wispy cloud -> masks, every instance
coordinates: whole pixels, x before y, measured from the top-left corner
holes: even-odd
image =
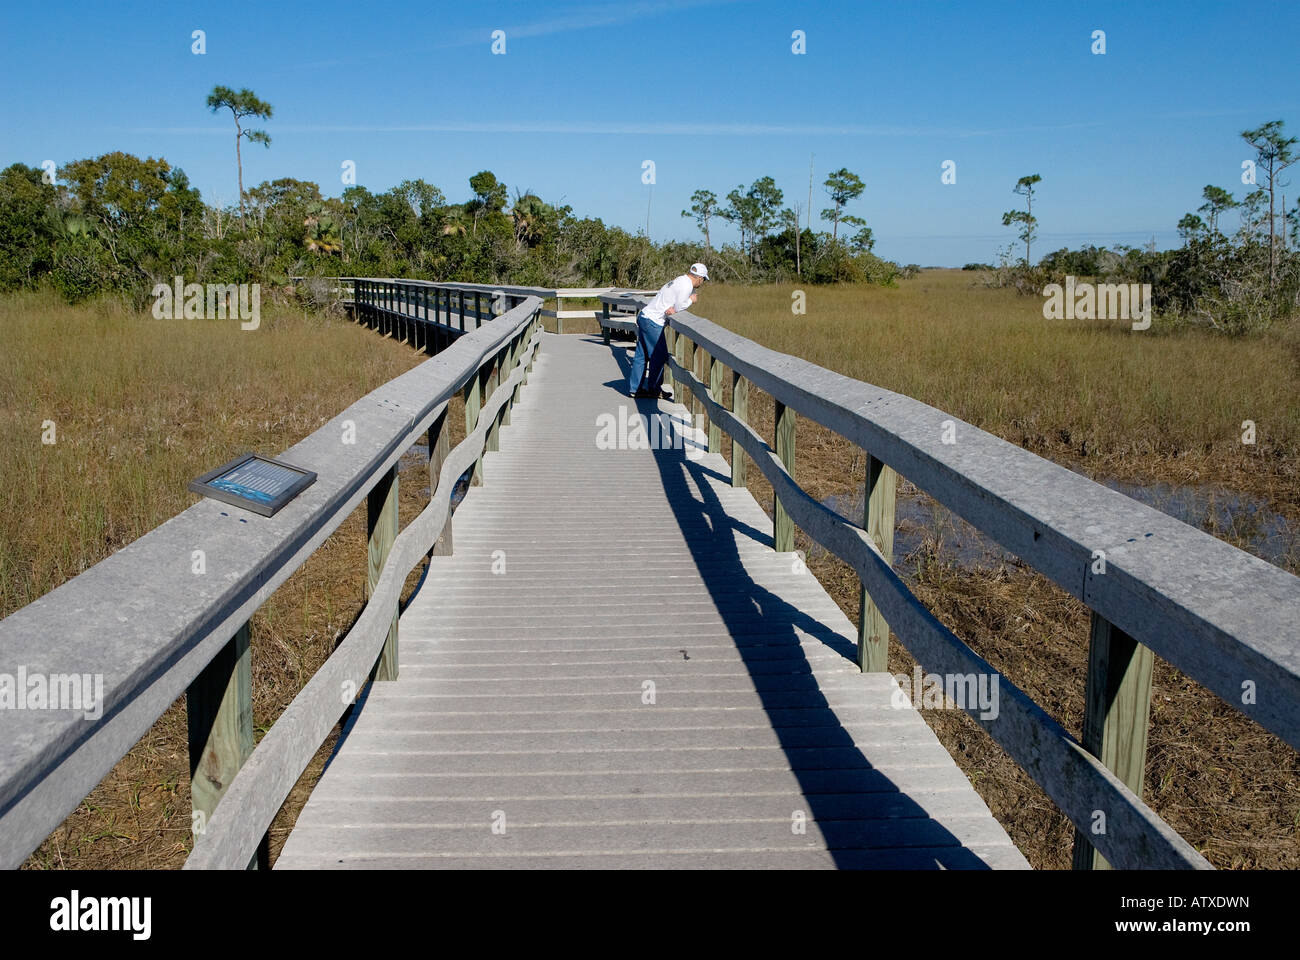
[[[653,16],[668,16],[694,8],[744,2],[746,0],[654,0],[649,2],[615,3],[572,8],[547,19],[523,24],[514,24],[508,21],[486,25],[480,29],[463,31],[441,43],[441,48],[487,42],[492,30],[503,29],[508,39],[543,36],[618,25]]]
[[[650,2],[616,3],[567,8],[544,20],[518,23],[506,18],[477,27],[451,32],[435,43],[403,43],[403,50],[409,54],[477,45],[489,45],[493,30],[505,30],[508,45],[513,40],[561,34],[596,28],[608,28],[655,16],[670,16],[695,8],[745,3],[751,0],[655,0]],[[272,71],[276,73],[291,73],[302,70],[326,69],[391,59],[391,50],[364,55],[353,55],[342,58],[284,65]]]

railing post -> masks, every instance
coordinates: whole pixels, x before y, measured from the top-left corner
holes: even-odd
[[[251,688],[251,650],[249,626],[246,622],[188,687],[186,701],[191,787],[192,823],[194,834],[201,834],[235,775],[253,751],[254,745]],[[266,868],[269,864],[268,838],[264,836],[248,869]]]
[[[540,305],[534,313],[529,329],[528,338],[530,341],[537,332],[541,322]],[[538,351],[534,351],[529,360],[524,382],[527,382],[527,374],[531,373]]]
[[[457,291],[457,300],[459,311],[459,325],[461,332],[465,332],[466,328],[465,317],[465,298],[464,291]],[[448,294],[450,297],[450,288]],[[449,320],[450,323],[450,315]]]
[[[367,599],[372,595],[378,582],[390,550],[398,532],[398,467],[396,463],[373,487],[367,497],[367,522],[368,542]],[[394,604],[391,613],[391,622],[387,639],[377,661],[371,678],[376,681],[389,681],[398,679],[398,605]]]
[[[416,308],[421,317],[417,321],[417,329],[419,333],[417,348],[430,355],[437,353],[436,349],[430,350],[430,337],[434,329],[431,324],[430,307],[430,288],[423,285],[420,289],[420,306]]]
[[[415,317],[418,313],[416,297],[416,288],[408,283],[404,288],[404,302],[402,311],[405,334],[403,341],[409,345],[414,345],[415,329]]]
[[[522,348],[523,334],[519,333],[510,339],[506,352],[506,360],[503,370],[502,380],[507,379],[512,376],[516,365],[519,352]],[[510,398],[506,401],[502,411],[501,426],[509,426],[511,422],[511,412],[514,402],[518,395],[518,384],[511,392]]]
[[[501,365],[504,351],[498,351],[491,360],[491,366],[483,396],[485,402],[495,394],[501,380]],[[487,432],[485,451],[494,452],[499,451],[499,432],[501,421],[501,416],[499,412],[493,417],[493,421]]]
[[[667,354],[676,357],[675,347],[676,349],[677,332],[666,322],[663,335],[668,338],[665,344]],[[665,363],[663,371],[663,385],[671,389],[675,383],[670,365]],[[608,333],[608,328],[605,328],[605,343],[609,343],[611,338]],[[608,317],[608,307],[606,303],[606,317]]]
[[[531,323],[518,336],[511,365],[511,375],[523,354],[531,337]],[[520,382],[515,387],[507,408],[507,415],[506,424],[510,424],[510,412],[520,398],[523,385],[526,381],[526,370]]]
[[[608,324],[610,312],[608,302],[602,303],[602,315],[603,321],[601,325],[601,330],[604,342],[607,347],[610,344],[611,338]],[[669,378],[672,374],[669,372],[664,375]],[[667,335],[667,329],[664,334]]]
[[[739,372],[732,370],[732,414],[743,423],[747,423],[748,395],[748,382]],[[732,473],[731,483],[733,487],[746,487],[746,454],[737,439],[733,435],[731,465]]]
[[[684,369],[686,365],[685,358],[686,350],[689,344],[689,339],[683,335],[675,333],[674,344],[674,357],[678,365]],[[683,402],[682,398],[678,398],[678,402]]]
[[[481,368],[472,374],[465,388],[465,409],[466,431],[467,435],[475,429],[478,422],[482,398],[482,379]],[[483,484],[483,459],[481,455],[477,458],[470,480],[471,485],[477,486]]]
[[[555,300],[556,306],[556,311],[557,335],[562,335],[564,331],[563,326],[563,320],[560,315],[562,312],[562,300],[558,293]]]
[[[775,452],[792,478],[795,474],[795,411],[780,401],[775,399]],[[778,552],[790,552],[794,550],[794,523],[774,490],[774,549]]]
[[[716,360],[711,353],[707,357],[709,369],[709,396],[716,403],[721,404],[723,373],[723,365]],[[708,442],[708,453],[721,453],[721,427],[711,415],[709,419]]]
[[[696,381],[703,382],[703,377],[701,368],[703,348],[692,341],[690,346],[691,356],[691,371]],[[697,421],[701,409],[701,405],[697,391],[692,390],[691,398],[692,429]]]
[[[450,451],[449,432],[447,427],[446,408],[429,428],[427,440],[429,455],[430,500],[438,489],[440,472]],[[448,518],[442,531],[436,539],[428,554],[429,557],[453,555],[453,532],[450,500],[449,498]]]
[[[393,338],[398,342],[403,342],[405,333],[405,284],[396,283],[395,308]]]
[[[1093,611],[1090,628],[1089,661],[1081,745],[1122,781],[1140,799],[1143,792],[1153,668],[1153,652]],[[1073,869],[1110,869],[1110,865],[1092,845],[1086,833],[1076,829],[1073,852]],[[1098,820],[1099,827],[1104,830],[1104,820]]]
[[[475,291],[474,297],[475,299],[474,313],[475,325],[475,329],[481,326],[482,322],[481,313],[481,292]]]
[[[888,563],[892,563],[896,496],[896,475],[894,470],[868,453],[867,457],[864,514],[864,527],[869,537]],[[886,672],[888,665],[889,641],[889,626],[863,585],[860,589],[860,609],[858,635],[858,665],[863,672]]]

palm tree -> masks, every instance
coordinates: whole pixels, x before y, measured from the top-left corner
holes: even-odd
[[[325,211],[323,204],[314,202],[308,208],[304,224],[306,231],[306,250],[313,252],[331,254],[341,253],[342,248],[341,240],[336,231],[336,223],[333,217]]]
[[[522,195],[517,194],[511,213],[514,224],[516,250],[522,249],[525,244],[532,245],[539,240],[546,224],[549,208],[540,198],[530,192]]]
[[[440,231],[443,236],[463,236],[470,232],[470,220],[463,205],[454,205],[446,208],[446,215]]]

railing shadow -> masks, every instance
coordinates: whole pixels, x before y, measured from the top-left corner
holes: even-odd
[[[841,722],[814,674],[798,630],[855,664],[856,645],[752,579],[740,554],[738,545],[745,540],[771,548],[773,535],[731,517],[709,480],[730,482],[730,476],[685,455],[684,449],[656,449],[651,453],[680,531],[686,539],[698,573],[749,674],[762,707],[805,800],[807,816],[821,832],[837,867],[854,868],[879,864],[881,852],[890,851],[896,864],[911,868],[988,869],[988,865],[868,760]],[[636,411],[645,416],[668,415],[675,431],[690,425],[681,408],[661,401],[637,400]],[[673,610],[665,610],[662,636],[674,644],[688,642],[673,640]],[[614,352],[624,372],[630,365],[624,350]],[[608,383],[618,389],[627,381]]]

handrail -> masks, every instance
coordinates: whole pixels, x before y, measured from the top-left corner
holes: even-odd
[[[339,645],[288,706],[234,778],[186,862],[185,869],[242,869],[256,853],[257,846],[289,793],[351,701],[339,691],[360,691],[390,631],[388,611],[395,607],[406,577],[427,554],[450,517],[450,495],[456,478],[473,466],[483,450],[489,429],[524,378],[525,369],[540,341],[540,331],[535,331],[525,348],[515,359],[515,370],[485,402],[478,424],[444,461],[428,506],[395,539],[367,607]]]
[[[338,282],[340,293],[344,292],[344,283],[352,286],[352,297],[343,297],[344,302],[356,303],[357,282],[397,284],[401,288],[420,289],[436,288],[464,294],[488,295],[499,294],[514,297],[534,296],[546,300],[556,300],[556,309],[541,309],[540,316],[556,320],[556,332],[563,333],[565,319],[600,319],[603,313],[595,309],[563,310],[564,299],[594,299],[611,294],[621,296],[638,292],[616,287],[586,287],[582,288],[538,287],[503,284],[488,284],[461,282],[449,282],[368,277],[327,277],[322,279]],[[462,310],[462,315],[480,320],[491,314],[487,313]],[[306,277],[290,277],[293,282],[303,281]]]
[[[793,482],[789,460],[775,452],[740,417],[717,402],[722,366],[729,367],[738,385],[752,383],[775,398],[781,424],[786,410],[804,415],[855,443],[1088,605],[1094,612],[1094,644],[1098,621],[1143,644],[1293,746],[1300,746],[1300,579],[1215,538],[923,403],[768,349],[688,312],[674,314],[670,327],[678,356],[669,355],[668,368],[702,406],[714,429],[726,432],[772,482],[777,501],[778,528],[784,514],[857,571],[868,597],[925,669],[954,673],[997,673],[925,610],[897,576],[869,532],[820,505]],[[1012,684],[1001,678],[1002,708],[998,718],[982,718],[978,709],[967,710],[1047,793],[1105,858],[1115,866],[1209,866],[1137,797],[1130,772],[1123,783]],[[1089,707],[1116,671],[1090,658]],[[707,384],[679,358],[691,344],[706,354]],[[601,297],[603,303],[624,305],[645,302],[635,297]],[[1107,832],[1092,832],[1097,810],[1106,813]],[[1146,703],[1135,717],[1145,743]]]
[[[273,517],[263,519],[207,498],[0,622],[0,649],[6,664],[23,665],[30,674],[103,676],[101,713],[94,719],[69,710],[0,710],[5,750],[0,753],[0,867],[16,867],[76,806],[226,647],[251,616],[395,467],[398,460],[445,409],[448,398],[473,380],[477,391],[482,369],[504,355],[517,362],[523,351],[523,337],[538,326],[539,298],[511,296],[512,308],[498,319],[462,336],[433,358],[376,389],[281,455],[284,460],[317,473],[317,481]],[[493,418],[481,415],[479,424],[494,432]]]

